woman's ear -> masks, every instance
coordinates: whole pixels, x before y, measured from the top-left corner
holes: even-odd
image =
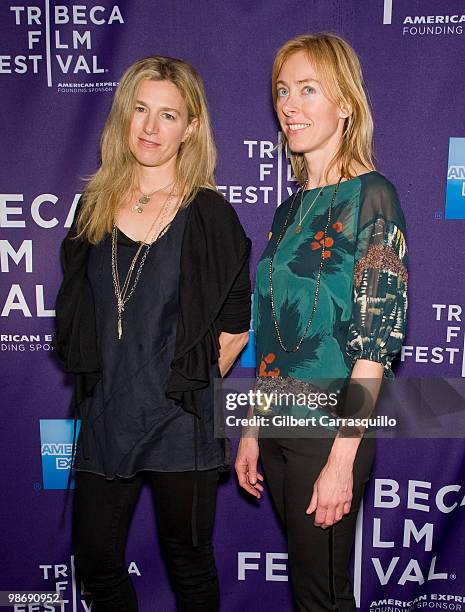
[[[339,106],[339,117],[343,119],[348,118],[353,113],[353,109],[351,104],[347,102],[342,102]]]
[[[184,138],[183,136],[182,142],[185,142],[190,136],[197,127],[199,122],[197,118],[193,118],[187,127],[185,131]]]

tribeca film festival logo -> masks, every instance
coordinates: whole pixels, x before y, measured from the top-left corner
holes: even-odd
[[[119,84],[104,76],[109,70],[101,65],[98,56],[92,53],[95,35],[102,26],[113,26],[124,23],[122,13],[118,5],[108,6],[82,4],[76,5],[66,4],[51,6],[50,0],[44,0],[42,5],[17,5],[3,6],[0,18],[5,22],[9,18],[14,28],[12,35],[17,39],[19,33],[24,33],[24,39],[27,46],[25,52],[14,55],[0,54],[0,74],[38,74],[42,71],[40,66],[44,64],[47,87],[56,86],[59,93],[80,92],[78,93],[110,91]],[[96,78],[91,82],[87,81],[90,74]]]
[[[465,377],[465,336],[462,325],[463,310],[461,305],[455,304],[432,304],[432,318],[444,333],[444,342],[443,346],[423,346],[403,345],[401,351],[400,359],[402,362],[411,361],[418,363],[426,363],[436,365],[442,364],[447,365],[454,366],[460,370],[456,373],[461,377]]]
[[[422,14],[418,15],[413,14],[409,14],[399,17],[395,11],[394,15],[396,19],[395,23],[402,23],[402,36],[455,35],[462,35],[465,22],[465,13]],[[399,5],[398,0],[384,0],[383,24],[388,25],[393,25],[393,7],[394,1],[396,10]],[[413,4],[418,7],[419,3],[410,2],[413,8]],[[461,3],[456,3],[457,7]]]
[[[35,605],[18,604],[13,606],[13,612],[91,612],[93,605],[86,596],[83,584],[76,576],[74,562],[74,556],[71,554],[69,563],[47,564],[40,564],[39,567],[40,576],[44,582],[42,590],[45,592],[55,592],[59,594],[60,598],[60,603],[55,605],[47,604],[43,606]],[[132,576],[141,577],[142,574],[136,562],[131,561],[128,566],[128,573]]]
[[[253,160],[258,162],[257,184],[251,185],[217,185],[218,189],[231,204],[273,204],[277,207],[293,193],[293,185],[295,181],[290,163],[286,157],[284,148],[282,144],[282,132],[277,132],[277,145],[269,140],[252,140],[248,139],[243,141],[244,151],[248,160]]]
[[[457,578],[462,584],[462,577],[450,571],[450,553],[445,559],[439,554],[448,550],[442,544],[435,527],[441,530],[445,516],[461,511],[465,505],[464,486],[458,483],[437,485],[431,481],[413,480],[402,482],[388,478],[376,478],[374,482],[373,507],[374,514],[370,532],[366,525],[363,531],[366,546],[370,548],[371,565],[375,573],[380,595],[379,599],[370,602],[369,612],[386,612],[391,609],[400,612],[409,612],[416,608],[465,611],[465,595],[435,592],[452,584]],[[400,590],[396,597],[390,590],[389,598],[382,596],[383,589],[388,586],[407,587],[416,586],[415,596],[407,601]],[[423,593],[418,588],[428,583],[433,592]],[[409,516],[401,521],[400,513]]]

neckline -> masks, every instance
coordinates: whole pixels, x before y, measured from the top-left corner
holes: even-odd
[[[364,176],[367,176],[374,173],[377,173],[377,170],[373,170],[366,172],[353,177],[350,179],[345,180],[340,182],[339,189],[344,185],[351,182],[356,180]],[[304,194],[321,189],[321,187],[316,187],[307,190],[303,190]],[[338,183],[334,183],[323,186],[324,191],[331,187],[335,187]]]
[[[140,246],[142,242],[143,241],[138,241],[133,239],[130,237],[117,226],[115,226],[118,234],[119,234],[124,238],[126,242],[130,243],[131,245],[135,245]],[[149,246],[149,243],[142,243],[146,246]]]
[[[116,225],[117,232],[122,235],[122,237],[126,239],[131,245],[135,245],[139,246],[141,245],[148,247],[155,243],[148,243],[141,241],[135,240],[128,236],[124,231],[120,229],[120,227]],[[180,213],[181,209],[178,208],[173,218],[161,229],[160,233],[160,237],[155,242],[161,239],[169,232],[170,228],[174,223],[176,219]]]

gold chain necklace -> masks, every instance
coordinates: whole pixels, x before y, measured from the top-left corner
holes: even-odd
[[[323,269],[326,249],[326,244],[327,232],[331,222],[332,210],[338,191],[342,176],[341,176],[337,183],[332,196],[328,210],[327,222],[325,227],[321,254],[312,309],[303,334],[297,343],[293,348],[287,348],[284,344],[278,322],[275,305],[272,277],[273,273],[273,263],[275,255],[286,231],[296,198],[297,192],[291,204],[280,234],[277,241],[270,258],[269,269],[269,285],[272,316],[275,329],[279,344],[282,350],[288,353],[297,352],[300,348],[305,338],[312,323],[316,310],[322,273]]]
[[[161,187],[154,191],[148,194],[144,194],[138,187],[138,191],[142,194],[138,200],[131,208],[132,212],[142,213],[144,209],[143,207],[150,202],[151,197],[157,193],[164,190],[173,185],[174,181],[172,181],[166,185]]]
[[[112,277],[117,305],[117,327],[118,339],[121,339],[123,332],[123,324],[122,319],[125,306],[132,295],[137,285],[149,251],[153,243],[164,233],[162,223],[165,218],[168,205],[173,193],[171,190],[164,203],[160,214],[152,223],[144,239],[140,244],[132,260],[125,278],[122,289],[120,284],[117,257],[117,226],[113,224],[112,235],[112,255],[111,259],[112,269]],[[140,261],[139,265],[131,290],[128,292],[131,277],[133,273],[138,258],[144,246],[146,249]],[[157,231],[151,241],[147,245],[147,241],[152,231],[152,229],[157,222]]]

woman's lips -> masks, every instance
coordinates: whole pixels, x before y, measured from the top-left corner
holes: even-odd
[[[300,123],[302,124],[292,124],[287,126],[287,131],[288,135],[300,134],[308,128],[310,124]]]
[[[160,146],[159,143],[158,143],[141,138],[138,138],[140,144],[145,148],[152,149],[156,148]]]

